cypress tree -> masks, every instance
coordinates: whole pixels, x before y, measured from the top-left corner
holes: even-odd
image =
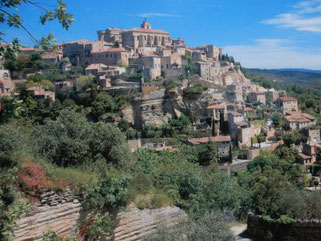
[[[222,111],[220,111],[220,131],[223,133],[225,133],[224,126],[224,112]]]
[[[212,136],[216,136],[216,132],[215,123],[214,116],[212,119]]]
[[[232,145],[230,143],[229,150],[229,163],[232,163],[233,161],[232,149]]]

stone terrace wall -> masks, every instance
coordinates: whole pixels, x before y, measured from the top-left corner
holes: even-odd
[[[77,198],[72,193],[69,189],[65,192],[46,192],[41,195],[41,200],[39,204],[33,205],[30,213],[22,215],[20,219],[16,221],[16,226],[14,231],[15,239],[17,241],[41,240],[42,235],[50,230],[64,237],[73,233],[78,225],[78,221],[80,217],[81,213],[81,205]]]
[[[278,240],[287,241],[321,241],[321,220],[298,220],[291,224],[278,224],[270,222],[263,220],[262,216],[254,215],[249,214],[248,219],[248,226],[247,231],[252,235],[260,240],[275,241],[280,241]]]

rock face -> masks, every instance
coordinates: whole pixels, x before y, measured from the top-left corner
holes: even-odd
[[[183,211],[176,207],[163,207],[165,208],[153,209],[146,209],[140,210],[136,208],[132,208],[128,210],[118,213],[117,218],[118,225],[114,231],[114,241],[128,241],[141,240],[149,234],[155,231],[160,223],[161,224],[167,226],[176,223],[187,216]]]
[[[74,201],[61,204],[58,204],[54,206],[48,206],[34,207],[31,215],[26,215],[20,218],[16,223],[16,227],[14,233],[16,241],[40,240],[44,233],[48,232],[50,230],[55,232],[63,237],[72,234],[75,229],[76,229],[80,215],[81,205],[76,199]]]
[[[85,217],[86,212],[82,208],[80,202],[72,195],[68,191],[64,193],[48,192],[41,195],[42,199],[38,205],[33,205],[32,211],[27,214],[22,215],[20,219],[16,221],[16,224],[14,232],[15,237],[14,241],[24,241],[41,240],[43,234],[52,231],[63,237],[73,234],[77,231],[78,226]],[[105,238],[104,240],[127,241],[140,240],[147,235],[156,230],[158,224],[166,225],[164,226],[173,224],[186,217],[186,215],[183,211],[176,207],[163,207],[165,208],[153,209],[146,209],[142,210],[135,208],[127,208],[126,210],[119,212],[116,217],[116,227],[113,235]]]

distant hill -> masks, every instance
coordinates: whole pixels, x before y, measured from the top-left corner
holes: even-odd
[[[275,81],[281,84],[292,84],[290,83],[306,86],[321,88],[321,71],[314,70],[298,69],[289,69],[291,70],[285,69],[246,69],[246,71],[273,81],[277,80]]]
[[[312,73],[316,73],[321,74],[321,70],[313,70],[309,69],[297,68],[284,68],[282,69],[271,69],[273,70],[286,71],[290,71],[303,72]]]

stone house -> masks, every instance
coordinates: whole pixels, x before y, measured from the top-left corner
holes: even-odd
[[[303,145],[302,152],[300,153],[299,154],[298,158],[300,163],[303,165],[311,165],[315,163],[316,162],[317,154],[320,150],[321,149],[321,145],[311,142]]]
[[[92,52],[97,52],[106,50],[110,48],[114,45],[111,45],[104,41],[98,41],[92,42],[85,40],[78,40],[80,41],[75,41],[63,44],[63,57],[68,57],[70,61],[70,63],[74,66],[79,66],[83,67],[87,66],[92,63],[92,55],[91,57]]]
[[[159,56],[152,54],[148,54],[150,55],[142,55],[138,60],[138,70],[143,71],[144,75],[150,79],[155,79],[160,76],[161,76],[161,59]]]
[[[201,78],[208,80],[212,80],[219,75],[220,71],[220,64],[212,61],[197,61],[195,64],[198,66],[199,70],[199,74]]]
[[[265,105],[266,105],[266,101],[265,94],[266,93],[257,91],[255,92],[250,92],[247,97],[248,102],[251,103],[259,103]]]
[[[261,134],[262,130],[261,125],[255,125],[247,126],[243,125],[245,126],[239,126],[237,129],[237,140],[241,146],[246,145],[247,147],[251,146],[251,139],[256,136]]]
[[[207,57],[212,59],[216,61],[218,61],[222,59],[222,49],[217,47],[213,45],[209,45],[202,47],[202,49],[206,54]]]
[[[103,70],[108,69],[108,66],[104,64],[100,63],[96,64],[91,64],[87,67],[85,69],[85,74],[88,75],[92,74],[93,75],[97,76],[98,72],[99,72]]]
[[[227,85],[228,90],[231,92],[233,92],[233,95],[231,97],[232,100],[238,102],[242,102],[244,101],[242,85]]]
[[[163,56],[162,55],[161,60],[162,72],[163,70],[166,74],[167,72],[167,70],[173,68],[174,66],[172,65],[178,65],[175,67],[181,66],[182,62],[180,55],[177,53],[169,53],[171,54],[167,56]]]
[[[10,93],[14,91],[15,87],[15,85],[13,81],[12,81],[10,77],[9,70],[0,70],[0,96],[10,96]]]
[[[281,108],[284,114],[288,112],[298,112],[299,110],[298,106],[298,102],[296,98],[292,97],[280,97],[277,101],[277,103]]]
[[[43,88],[39,86],[34,86],[36,87],[31,87],[27,89],[27,91],[32,92],[37,98],[42,99],[52,99],[50,100],[55,101],[55,93],[52,91],[47,91],[43,89]]]
[[[183,49],[187,47],[186,46],[185,40],[183,40],[179,38],[178,38],[174,40],[172,40],[172,44],[171,44],[174,49],[181,48]],[[184,53],[183,55],[185,55]]]
[[[43,60],[48,63],[51,64],[56,64],[61,61],[63,57],[63,53],[60,51],[51,51],[49,52],[50,51],[46,52],[42,55]]]
[[[266,98],[267,99],[271,99],[273,103],[274,102],[277,101],[278,97],[279,99],[279,92],[272,88],[273,89],[269,89],[265,92]]]
[[[320,131],[319,129],[315,129],[307,128],[302,130],[302,133],[308,137],[309,141],[315,143],[319,143],[321,141],[320,138]]]
[[[128,59],[130,56],[130,52],[122,48],[113,48],[105,50],[96,52],[92,52],[91,57],[92,55],[92,63],[102,63],[106,65],[112,65],[114,66],[117,65],[121,60],[124,64],[128,65]]]
[[[192,58],[197,61],[206,61],[207,59],[206,53],[199,50],[193,50],[192,53]]]
[[[216,137],[211,137],[195,138],[191,138],[187,140],[187,144],[193,146],[199,145],[212,143],[217,147],[219,152],[223,154],[228,154],[229,152],[229,148],[231,144],[231,137],[229,136],[214,136]]]
[[[308,114],[304,113],[288,113],[288,115],[284,117],[286,124],[287,127],[292,130],[301,129],[306,128],[311,126],[316,125],[316,118]]]

